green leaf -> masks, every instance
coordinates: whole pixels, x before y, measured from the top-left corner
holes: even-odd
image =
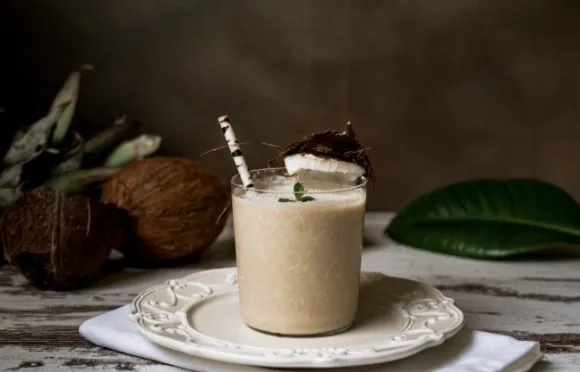
[[[299,182],[296,182],[293,188],[294,194],[294,195],[297,200],[301,200],[304,195],[306,191],[303,185]]]
[[[296,200],[294,200],[286,198],[279,198],[278,201],[281,202],[296,202]]]
[[[298,201],[303,202],[312,201],[316,199],[310,196],[304,196]]]
[[[576,201],[563,190],[554,185],[534,179],[498,179],[465,181],[440,188],[425,194],[410,203],[397,214],[384,232],[397,242],[425,250],[474,258],[498,259],[521,255],[556,246],[580,244],[580,207]]]

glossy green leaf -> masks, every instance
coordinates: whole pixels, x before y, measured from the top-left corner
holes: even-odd
[[[504,180],[477,180],[461,182],[437,189],[423,195],[411,202],[398,213],[384,232],[396,242],[421,249],[467,257],[497,259],[521,255],[556,246],[580,244],[580,206],[572,197],[559,187],[542,181],[531,179],[508,179]]]

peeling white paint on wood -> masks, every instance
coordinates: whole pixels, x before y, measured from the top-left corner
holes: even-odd
[[[539,340],[546,355],[545,360],[535,368],[533,372],[580,371],[580,257],[544,262],[540,261],[516,262],[491,262],[470,260],[434,254],[396,245],[381,237],[390,215],[382,213],[370,213],[367,219],[367,240],[375,243],[364,249],[363,266],[365,270],[381,271],[391,275],[419,279],[437,286],[456,301],[465,313],[468,327],[509,334],[522,339]],[[74,292],[42,292],[27,284],[23,278],[8,267],[0,268],[0,370],[27,371],[134,371],[151,372],[180,370],[93,346],[78,335],[78,327],[84,320],[128,303],[140,291],[150,286],[200,270],[234,265],[234,254],[231,227],[227,227],[214,247],[197,262],[178,268],[148,270],[127,268],[114,270],[89,288]]]

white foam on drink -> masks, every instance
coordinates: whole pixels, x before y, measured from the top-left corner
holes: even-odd
[[[304,183],[306,190],[304,195],[313,197],[315,199],[306,203],[326,202],[331,201],[335,202],[342,201],[358,201],[365,198],[366,192],[364,188],[353,185],[348,186],[322,181],[311,180]],[[295,195],[293,189],[297,179],[287,179],[268,185],[256,185],[256,189],[241,190],[235,195],[244,199],[253,201],[276,202],[278,203],[280,198],[295,200]],[[266,190],[268,191],[260,191],[260,189]],[[286,203],[290,205],[295,203]]]

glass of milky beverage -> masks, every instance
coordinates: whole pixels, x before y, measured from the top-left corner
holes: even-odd
[[[352,180],[338,174],[330,174],[324,177],[311,177],[306,174],[291,177],[283,167],[250,171],[254,187],[245,190],[239,176],[232,177],[232,201],[241,314],[246,325],[253,329],[268,333],[289,336],[309,336],[333,334],[347,329],[354,323],[358,309],[364,217],[365,213],[367,180],[363,177]]]

